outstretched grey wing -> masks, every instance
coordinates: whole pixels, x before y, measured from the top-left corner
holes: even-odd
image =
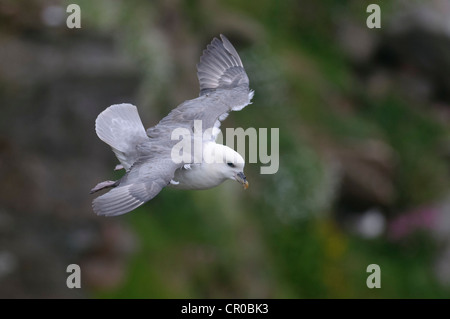
[[[161,154],[160,152],[146,156],[141,157],[121,179],[118,186],[107,193],[94,199],[92,206],[97,215],[111,216],[115,216],[127,213],[140,206],[154,197],[167,185],[173,177],[175,171],[180,165],[172,162],[169,151],[168,155]]]
[[[248,88],[249,80],[239,56],[235,49],[226,37],[221,35],[222,42],[216,38],[209,44],[200,59],[200,62],[197,66],[197,73],[200,85],[200,95],[203,95],[212,90],[218,89],[232,89],[241,86]]]
[[[199,64],[197,65],[200,88],[200,96],[195,99],[186,101],[173,110],[155,126],[147,130],[148,137],[158,137],[177,128],[183,127],[193,131],[195,120],[201,120],[203,131],[214,128],[219,128],[221,123],[228,115],[229,111],[239,111],[251,102],[254,93],[249,88],[249,80],[237,51],[225,36],[220,35],[221,40],[214,38],[204,51]],[[215,139],[218,130],[212,130],[212,139]]]

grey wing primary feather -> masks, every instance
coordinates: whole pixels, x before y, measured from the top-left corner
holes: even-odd
[[[131,211],[143,204],[151,198],[153,192],[147,192],[149,196],[142,196],[142,194],[146,188],[145,184],[139,183],[141,184],[132,184],[112,189],[107,193],[94,199],[92,206],[95,213],[101,216],[117,216]],[[159,189],[155,195],[161,190]]]
[[[200,62],[197,67],[198,72],[197,73],[200,85],[200,95],[203,95],[210,91],[218,88],[225,89],[225,88],[230,89],[239,86],[249,86],[249,81],[241,60],[235,49],[226,37],[221,35],[221,41],[216,38],[209,44],[200,59]]]
[[[173,177],[175,171],[179,166],[163,156],[159,157],[156,155],[151,155],[140,158],[122,178],[119,182],[118,186],[107,193],[94,199],[92,206],[97,215],[110,216],[115,216],[127,213],[135,209],[156,196],[170,181]]]
[[[136,184],[131,184],[123,186],[120,186],[111,190],[107,193],[94,199],[92,207],[94,211],[97,215],[108,216],[118,216],[129,212],[137,208],[157,195],[167,183],[163,183],[159,180],[152,181],[147,181],[144,183],[140,182]]]

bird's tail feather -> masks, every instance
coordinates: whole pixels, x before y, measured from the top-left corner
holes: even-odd
[[[136,145],[141,143],[147,139],[146,132],[138,113],[136,106],[125,103],[121,104],[112,105],[102,112],[97,118],[95,124],[96,128],[96,132],[99,138],[106,143],[111,146],[118,159],[127,171],[137,159]]]

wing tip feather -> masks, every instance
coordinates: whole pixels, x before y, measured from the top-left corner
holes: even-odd
[[[222,34],[220,34],[220,41],[218,38],[214,37],[210,44],[209,43],[200,58],[200,61],[197,65],[197,73],[200,85],[200,95],[218,88],[232,88],[239,85],[248,85],[248,78],[246,74],[241,60],[237,52],[229,40]]]

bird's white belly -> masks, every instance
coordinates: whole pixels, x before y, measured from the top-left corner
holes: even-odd
[[[174,177],[172,181],[169,186],[173,188],[180,189],[187,189],[198,190],[211,188],[217,186],[226,180],[226,179],[218,175],[213,173],[209,166],[212,165],[218,165],[216,164],[191,164],[189,169],[184,168],[180,168],[175,171]]]

